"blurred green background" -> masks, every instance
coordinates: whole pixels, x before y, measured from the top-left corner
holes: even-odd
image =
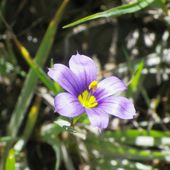
[[[69,0],[1,0],[0,5],[0,169],[5,170],[160,170],[169,170],[170,164],[170,4],[169,0]],[[110,117],[109,127],[101,132],[90,126],[87,116],[83,115],[71,120],[54,113],[53,100],[54,96],[62,91],[61,87],[47,77],[48,68],[55,63],[62,63],[67,65],[70,57],[78,52],[94,59],[98,68],[98,80],[112,75],[119,76],[128,86],[128,90],[124,95],[132,99],[138,115],[132,120],[121,120],[114,117]]]

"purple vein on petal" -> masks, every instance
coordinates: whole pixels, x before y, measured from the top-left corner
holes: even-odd
[[[92,109],[87,108],[85,109],[89,119],[91,123],[91,125],[98,127],[99,129],[103,129],[107,127],[109,122],[109,115],[104,111],[106,110],[103,110],[100,108],[97,107]]]
[[[108,78],[107,78],[103,80],[100,83],[99,81],[98,87],[95,93],[94,92],[95,96],[97,96],[98,101],[102,100],[102,99],[107,97],[110,96],[115,95],[127,89],[127,88],[123,81],[122,81],[118,78],[113,76]]]
[[[76,96],[80,94],[81,92],[81,88],[80,90],[81,86],[80,84],[77,80],[76,77],[69,68],[61,64],[55,64],[53,68],[49,68],[48,75],[67,91],[72,94],[76,95]]]
[[[96,65],[92,59],[84,55],[76,54],[78,55],[73,55],[70,60],[69,62],[69,66],[72,71],[77,77],[77,79],[81,82],[83,87],[85,88],[89,87],[88,86],[92,81],[96,80],[97,76],[97,72]]]
[[[104,110],[109,114],[116,116],[123,119],[132,119],[136,114],[136,113],[133,103],[128,99],[124,97],[120,96],[112,96],[108,97],[100,101],[99,107],[100,107]]]

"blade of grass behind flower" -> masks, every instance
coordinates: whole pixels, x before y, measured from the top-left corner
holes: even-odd
[[[44,142],[48,143],[54,150],[56,155],[56,157],[55,170],[59,170],[60,166],[61,158],[60,140],[59,140],[58,136],[63,130],[64,129],[59,126],[55,124],[50,124],[42,126],[40,133],[40,136]]]
[[[33,60],[28,51],[18,40],[18,39],[15,38],[14,40],[16,45],[20,51],[20,52],[27,63],[32,69],[36,74],[37,76],[51,92],[52,90],[54,94],[57,94],[61,89],[59,85],[50,79],[47,75],[37,63]]]
[[[131,75],[132,75],[131,79],[128,84],[129,86],[127,93],[127,96],[131,97],[132,95],[133,97],[134,98],[138,95],[136,95],[140,88],[139,87],[141,86],[142,80],[142,71],[144,68],[144,60],[141,60],[133,61],[127,52],[128,51],[124,48],[123,47],[123,51],[127,61],[128,70],[129,70]]]
[[[127,159],[119,160],[119,158],[115,159],[104,159],[100,158],[102,159],[94,159],[92,162],[92,166],[95,167],[100,167],[100,170],[104,169],[111,170],[117,169],[128,170],[158,170],[158,169],[153,167],[150,165],[145,164],[140,162],[135,161],[131,161]]]
[[[136,162],[132,161],[131,161],[127,159],[120,160],[118,159],[106,159],[100,158],[102,159],[98,158],[100,159],[94,159],[92,162],[92,166],[96,168],[96,167],[100,167],[100,169],[114,170],[114,169],[118,170],[116,169],[129,170],[158,170],[158,169],[146,164],[140,162],[134,161]]]
[[[9,56],[8,54],[9,61],[12,61],[10,62],[17,66],[17,62],[16,55],[15,56],[14,52],[12,48],[12,44],[7,35],[7,38],[5,42]]]
[[[129,129],[129,130],[118,131],[112,132],[110,131],[103,133],[104,137],[108,137],[106,138],[113,137],[120,138],[121,136],[134,138],[140,136],[151,136],[155,138],[170,137],[170,132],[166,131],[168,132],[166,132],[155,130],[150,130],[150,131],[142,129],[142,130]]]
[[[4,14],[5,10],[6,2],[6,0],[2,0],[0,3],[0,13]],[[0,20],[0,29],[2,25],[2,22],[4,21]]]
[[[6,162],[5,170],[15,170],[16,169],[15,166],[15,154],[14,149],[10,149],[8,155]]]
[[[30,110],[28,114],[28,118],[27,118],[25,127],[23,132],[20,138],[15,145],[14,148],[17,152],[19,152],[23,149],[31,134],[35,125],[38,115],[40,107],[41,101],[42,98],[40,96],[36,96],[36,97],[35,101]]]
[[[15,108],[12,114],[12,116],[9,124],[8,131],[11,136],[16,137],[18,130],[21,124],[25,113],[29,105],[31,100],[34,93],[37,82],[37,77],[35,73],[32,69],[30,69],[23,86],[21,93],[19,97]],[[50,23],[48,28],[45,34],[38,50],[35,57],[35,61],[38,65],[42,67],[44,64],[47,58],[53,43],[56,32],[56,29],[63,12],[68,2],[68,0],[64,0],[60,7],[56,12],[56,13],[54,17]]]
[[[11,140],[11,137],[9,136],[2,136],[4,137],[0,137],[0,146],[2,141],[3,144],[4,143],[5,143]]]
[[[68,153],[64,144],[61,144],[59,136],[59,134],[67,129],[64,128],[64,124],[67,125],[68,125],[67,121],[62,121],[64,120],[57,119],[54,123],[43,125],[40,132],[40,136],[44,142],[49,143],[47,144],[51,145],[55,152],[56,156],[56,161],[55,170],[59,170],[60,166],[61,158],[62,158],[65,164],[66,169],[69,170],[74,170],[74,167],[71,159],[70,158],[69,153]],[[68,127],[67,131],[70,132],[71,132],[71,128],[68,126],[66,127]],[[61,122],[63,122],[63,126],[61,126]],[[72,130],[74,130],[73,128]]]
[[[114,133],[109,131],[102,134],[103,139],[109,138],[110,140],[111,138],[119,143],[121,143],[127,145],[127,144],[129,145],[143,146],[148,147],[152,146],[156,147],[165,146],[170,146],[170,134],[169,132],[165,132],[153,130],[148,131],[146,130],[126,130],[122,131],[115,131]],[[142,140],[144,142],[139,142]]]
[[[129,88],[134,92],[136,92],[139,87],[139,83],[141,78],[143,67],[144,69],[144,62],[142,59],[139,63],[138,65],[137,63],[137,68],[135,74],[134,72],[134,76],[133,76],[131,81],[130,82],[130,86],[129,84],[130,87]]]
[[[99,18],[107,17],[111,17],[111,16],[113,17],[122,15],[136,12],[141,10],[149,6],[153,3],[154,3],[155,0],[137,0],[136,2],[112,8],[108,10],[102,12],[96,13],[80,19],[76,21],[71,23],[64,26],[63,28],[66,28],[74,26],[85,22]]]
[[[153,150],[149,148],[142,148],[134,147],[130,145],[120,143],[115,141],[114,143],[113,140],[110,140],[106,138],[95,138],[94,135],[88,135],[88,138],[85,143],[87,147],[89,152],[91,152],[91,154],[93,154],[92,151],[94,150],[98,151],[98,153],[101,157],[105,158],[118,159],[116,158],[123,159],[134,160],[146,161],[150,161],[155,159],[162,160],[166,161],[170,155],[170,153],[163,150],[157,149]],[[104,148],[106,149],[103,149]]]

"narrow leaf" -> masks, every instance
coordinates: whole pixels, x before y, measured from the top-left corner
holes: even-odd
[[[132,78],[131,82],[130,83],[130,87],[133,92],[135,92],[138,88],[139,83],[142,73],[142,71],[144,67],[144,61],[142,60],[137,66],[136,72],[135,72],[133,77]]]
[[[37,77],[35,73],[32,69],[30,69],[23,86],[21,93],[19,97],[15,108],[10,121],[9,128],[9,134],[14,137],[16,137],[18,130],[21,124],[25,113],[29,105],[34,93],[36,87],[37,81]],[[62,4],[58,10],[57,10],[55,15],[51,22],[50,23],[48,28],[46,32],[38,50],[35,57],[35,61],[38,65],[42,67],[44,64],[47,58],[53,43],[56,32],[57,29],[56,29],[63,12],[68,2],[68,0],[64,0]]]
[[[110,9],[102,12],[96,13],[86,17],[80,19],[76,21],[64,26],[63,28],[66,28],[74,26],[85,22],[99,18],[115,16],[119,16],[122,15],[136,12],[141,10],[151,5],[154,1],[155,0],[137,0],[136,2],[132,3],[131,3],[117,7],[113,8]]]
[[[15,154],[14,149],[10,149],[8,155],[6,162],[6,168],[4,169],[9,170],[15,170],[16,169],[15,166]]]
[[[57,94],[60,90],[61,89],[59,85],[57,84],[56,86],[56,82],[54,85],[54,83],[41,68],[32,58],[29,53],[27,49],[15,38],[15,42],[23,57],[26,61],[28,64],[36,74],[37,76],[44,84],[48,89],[54,92],[54,94]]]

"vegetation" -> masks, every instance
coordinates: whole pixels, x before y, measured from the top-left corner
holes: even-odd
[[[170,15],[169,8],[170,2],[166,0],[99,0],[77,1],[62,0],[13,1],[1,0],[0,5],[0,169],[9,170],[65,170],[84,169],[105,170],[157,170],[161,169],[168,170],[170,165],[170,67]],[[88,117],[84,114],[73,119],[65,118],[54,112],[53,100],[55,96],[64,90],[47,75],[48,69],[55,63],[67,64],[71,56],[78,52],[93,58],[98,66],[98,79],[100,80],[112,75],[119,77],[128,85],[128,89],[124,95],[132,100],[138,114],[133,120],[123,120],[110,116],[109,126],[101,132],[89,125]]]

